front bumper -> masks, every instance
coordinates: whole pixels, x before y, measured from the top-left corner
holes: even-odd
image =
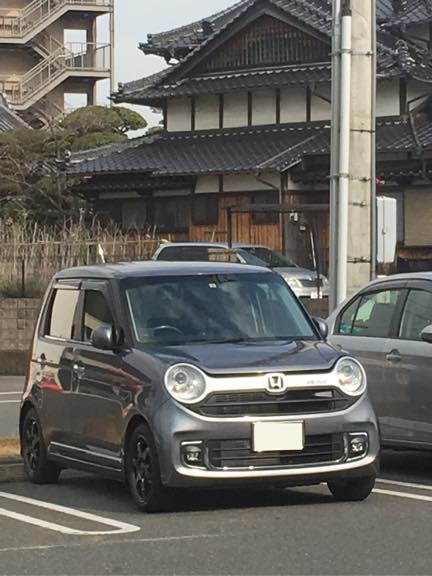
[[[377,471],[380,446],[377,421],[366,394],[350,407],[342,411],[328,413],[275,417],[208,418],[194,413],[180,405],[173,400],[169,400],[162,406],[153,422],[153,430],[159,455],[162,481],[164,485],[172,487],[214,486],[220,487],[234,483],[250,484],[260,482],[269,484],[280,483],[296,485],[317,483],[334,479],[374,475]],[[201,467],[186,465],[181,453],[183,443],[201,442],[204,447],[212,441],[229,441],[251,438],[253,421],[298,421],[304,421],[305,437],[313,437],[321,435],[339,435],[345,439],[352,433],[365,433],[368,438],[368,448],[363,457],[349,460],[346,450],[341,458],[330,462],[264,467],[249,466],[241,469],[227,466],[216,469],[208,461]]]

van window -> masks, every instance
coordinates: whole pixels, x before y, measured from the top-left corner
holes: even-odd
[[[69,340],[74,338],[74,318],[79,296],[79,291],[71,289],[57,289],[54,294],[52,302],[50,320],[49,318],[47,335],[54,338]]]
[[[113,319],[111,311],[107,301],[103,293],[99,291],[87,290],[85,293],[83,327],[83,340],[90,343],[92,333],[98,326],[105,324],[113,325]]]

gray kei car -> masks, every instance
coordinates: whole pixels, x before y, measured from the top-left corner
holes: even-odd
[[[20,415],[21,448],[27,474],[34,483],[55,482],[64,468],[77,468],[125,480],[139,509],[153,511],[165,508],[171,488],[224,487],[263,483],[266,487],[326,483],[336,499],[362,500],[372,491],[378,466],[379,440],[377,421],[368,397],[366,377],[360,362],[325,343],[326,323],[311,319],[280,275],[261,267],[234,264],[149,262],[74,268],[56,274],[46,294],[36,328]]]
[[[366,370],[371,397],[379,419],[383,446],[394,448],[432,449],[432,392],[430,383],[432,366],[432,272],[394,275],[372,282],[346,300],[329,318],[330,340],[332,344],[349,351],[359,359]]]

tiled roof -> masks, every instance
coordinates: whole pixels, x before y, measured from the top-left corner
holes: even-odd
[[[20,128],[30,128],[16,113],[9,108],[5,99],[0,94],[0,132],[3,132]]]
[[[328,155],[330,150],[330,128],[328,124],[322,123],[301,123],[272,126],[230,129],[216,131],[172,133],[163,132],[143,138],[139,146],[120,150],[108,156],[103,156],[69,166],[69,176],[84,175],[135,173],[147,173],[157,176],[170,176],[272,171],[284,171],[299,161],[302,157],[310,155]],[[417,142],[409,121],[399,118],[391,118],[378,121],[377,128],[377,148],[378,152],[417,151],[419,146],[432,147],[432,126],[425,118],[416,122]]]
[[[148,44],[143,45],[144,49],[150,53],[152,49],[157,51],[168,50],[174,50],[178,47],[183,48],[196,46],[204,41],[210,31],[215,31],[220,29],[233,19],[246,7],[255,2],[249,0],[244,0],[236,3],[231,7],[223,11],[180,28],[148,36]],[[392,25],[427,22],[432,18],[431,0],[377,0],[377,19],[379,24]],[[307,21],[321,29],[328,28],[328,17],[331,13],[332,0],[275,0],[274,3],[281,8],[288,11],[294,16],[299,16],[302,20],[306,17]]]
[[[124,88],[128,103],[145,101],[149,102],[168,97],[179,96],[187,96],[205,94],[214,94],[239,90],[245,90],[249,88],[270,87],[281,87],[296,84],[312,85],[331,82],[331,66],[328,62],[323,64],[302,65],[238,71],[217,73],[185,79],[171,83],[162,81],[156,84],[143,82],[139,88],[132,90],[129,83]]]
[[[263,86],[281,86],[297,83],[328,82],[330,78],[330,71],[309,66],[293,66],[284,71],[280,68],[250,71],[222,72],[184,79],[179,76],[185,64],[198,57],[199,53],[227,28],[255,8],[256,0],[248,0],[236,4],[230,9],[199,22],[169,32],[151,36],[148,43],[140,45],[145,53],[164,54],[168,61],[171,55],[180,58],[180,62],[155,75],[123,85],[114,97],[119,102],[141,103],[152,104],[167,97],[219,92]],[[408,76],[418,80],[432,82],[432,66],[429,53],[407,39],[401,39],[386,27],[381,26],[378,32],[378,75],[382,78],[401,77]],[[267,0],[270,4],[286,13],[292,18],[330,41],[331,35],[331,0]],[[410,0],[408,9],[408,0],[378,0],[378,18],[385,23],[432,20],[431,4],[432,0]],[[396,10],[396,4],[400,6],[400,10]],[[326,64],[330,67],[330,53],[329,60]]]

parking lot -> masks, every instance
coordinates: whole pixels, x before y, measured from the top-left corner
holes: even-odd
[[[118,483],[75,472],[66,472],[57,486],[32,486],[26,483],[4,484],[0,494],[1,574],[108,574],[279,574],[283,573],[300,574],[430,574],[432,555],[430,548],[430,533],[432,526],[432,456],[418,453],[389,453],[384,456],[381,478],[373,495],[365,503],[351,504],[335,503],[324,486],[279,491],[257,490],[179,494],[173,511],[156,515],[145,515],[136,511],[124,487]]]
[[[18,435],[18,424],[19,405],[23,387],[24,379],[20,377],[0,377],[0,438],[5,437],[13,437]]]

